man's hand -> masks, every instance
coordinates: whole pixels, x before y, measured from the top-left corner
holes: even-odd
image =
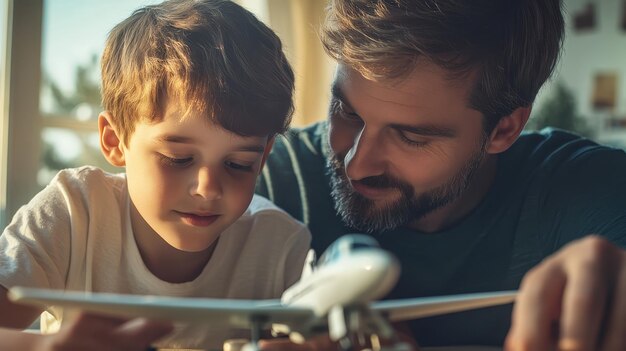
[[[513,313],[512,326],[506,341],[506,349],[511,351],[526,350],[540,351],[547,350],[577,351],[582,350],[626,350],[626,251],[615,246],[599,236],[590,236],[571,243],[545,260],[526,275],[522,283]]]
[[[80,313],[74,316],[62,326],[58,333],[42,336],[35,350],[48,351],[82,351],[86,350],[95,351],[144,351],[157,339],[172,331],[172,326],[168,323],[150,321],[143,319],[126,320],[85,314]]]

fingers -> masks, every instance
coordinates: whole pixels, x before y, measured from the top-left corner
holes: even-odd
[[[173,325],[169,323],[155,321],[151,321],[141,318],[128,321],[119,327],[112,333],[112,337],[126,343],[134,345],[138,347],[146,348],[147,347],[156,340],[170,333],[173,329]]]
[[[62,328],[69,334],[74,335],[79,335],[83,337],[88,336],[106,335],[110,334],[113,329],[118,327],[128,321],[125,319],[79,312],[80,313],[72,313],[66,322],[65,321]]]
[[[611,351],[626,350],[626,254],[622,253],[619,266],[618,279],[612,297],[610,311],[611,314],[607,320],[607,326],[601,350],[606,351]]]
[[[562,314],[560,320],[560,329],[558,345],[558,350],[595,350],[598,343],[600,330],[606,310],[607,296],[612,283],[608,273],[611,269],[607,257],[602,257],[610,248],[609,243],[602,239],[596,237],[587,239],[584,245],[572,248],[572,252],[576,253],[576,260],[564,260],[567,277],[566,289],[564,293]]]
[[[306,342],[301,344],[294,343],[288,339],[282,338],[278,339],[265,339],[259,341],[259,348],[264,351],[314,351],[316,350],[310,342]]]
[[[97,351],[112,350],[121,351],[130,350],[144,351],[156,340],[171,332],[174,327],[169,323],[150,321],[143,319],[128,320],[91,314],[80,313],[71,317],[68,323],[64,324],[59,332],[46,340],[47,349],[68,351],[73,350],[88,350]]]
[[[506,340],[506,350],[529,350],[540,351],[552,349],[552,327],[560,312],[560,303],[565,283],[565,274],[559,265],[555,264],[553,258],[528,273],[524,279],[514,306],[511,330]]]
[[[626,278],[625,251],[596,236],[590,236],[584,239],[574,242],[543,262],[525,276],[514,309],[511,329],[506,340],[506,350],[549,350],[556,349],[563,351],[596,350],[603,344],[606,350],[626,350],[624,343],[626,324]],[[552,328],[557,325],[558,331]]]
[[[294,343],[287,338],[265,339],[259,341],[259,346],[261,350],[266,351],[314,351],[337,350],[338,346],[335,342],[331,341],[328,335],[319,335],[308,339],[302,343]]]

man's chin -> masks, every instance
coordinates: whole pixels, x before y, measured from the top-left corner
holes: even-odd
[[[405,223],[394,209],[397,207],[397,199],[379,199],[373,200],[362,197],[352,197],[350,200],[345,199],[337,209],[344,222],[350,227],[363,232],[371,233],[390,230],[401,226]]]

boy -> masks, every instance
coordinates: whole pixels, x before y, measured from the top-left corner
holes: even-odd
[[[112,175],[92,167],[61,171],[52,182],[15,216],[0,238],[0,324],[0,348],[26,349],[142,349],[170,330],[168,326],[137,320],[129,322],[83,315],[51,335],[26,334],[8,328],[25,328],[42,312],[12,304],[6,298],[6,289],[15,286],[122,293],[223,298],[275,298],[298,279],[311,238],[306,227],[272,205],[268,200],[253,195],[256,179],[271,148],[274,135],[286,130],[292,110],[293,75],[274,33],[243,8],[227,0],[173,0],[138,10],[111,31],[102,57],[103,103],[105,110],[98,118],[101,149],[109,163],[126,169],[125,175]],[[187,326],[177,329],[158,345],[167,347],[220,348],[224,339],[238,336],[225,329]],[[51,308],[42,314],[42,330],[46,333],[57,331],[63,318],[62,310]]]

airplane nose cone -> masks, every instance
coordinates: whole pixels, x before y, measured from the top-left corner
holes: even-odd
[[[370,300],[379,298],[386,294],[396,283],[398,279],[400,271],[400,266],[396,258],[392,255],[383,251],[378,250],[370,252],[364,251],[354,254],[353,260],[353,265],[354,269],[351,275],[354,277],[354,283],[360,285],[363,292],[362,300]]]

